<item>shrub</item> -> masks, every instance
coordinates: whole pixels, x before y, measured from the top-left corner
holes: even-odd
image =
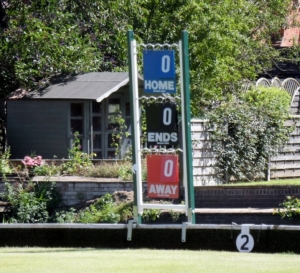
[[[37,166],[33,169],[32,173],[33,175],[42,176],[56,176],[61,174],[61,170],[60,166],[57,166],[53,163],[48,164],[48,163],[45,162],[43,165]]]
[[[11,174],[13,172],[13,168],[11,166],[9,161],[10,155],[10,147],[7,147],[7,148],[3,154],[1,155],[0,160],[0,173],[1,173],[4,178],[6,174]]]
[[[157,220],[160,216],[161,215],[161,211],[158,209],[146,209],[143,211],[142,218],[145,222],[149,222]]]
[[[69,161],[61,165],[61,172],[65,174],[73,174],[78,173],[81,169],[92,165],[92,160],[91,162],[92,155],[82,152],[81,147],[79,136],[79,132],[75,132],[74,135],[74,140],[72,146],[72,147],[69,151],[69,153],[68,157]]]
[[[226,180],[234,179],[247,181],[261,178],[264,174],[268,164],[268,159],[272,156],[276,155],[287,141],[293,128],[284,126],[284,122],[289,116],[289,96],[286,91],[276,88],[261,88],[251,90],[243,94],[238,98],[232,100],[221,105],[209,114],[209,121],[208,126],[213,144],[213,149],[216,153],[218,161],[217,165],[218,175]]]
[[[69,211],[67,211],[63,210],[55,213],[54,222],[61,223],[76,223],[77,221],[77,213],[75,209],[74,208],[70,208]]]
[[[285,201],[284,199],[283,203],[279,204],[280,208],[278,208],[277,213],[275,210],[275,214],[279,214],[281,217],[282,218],[289,218],[287,219],[292,220],[300,217],[300,200],[297,198],[293,196],[286,196]]]
[[[40,184],[34,183],[30,181],[27,183],[17,183],[11,184],[7,182],[5,184],[5,190],[2,195],[2,199],[10,203],[12,208],[10,213],[6,215],[4,221],[15,223],[40,223],[47,222],[49,218],[59,204],[61,199],[58,193],[55,189],[55,183],[50,183],[44,182]]]
[[[120,165],[122,165],[122,163],[120,162],[115,161],[115,162],[110,163],[104,162],[102,162],[94,166],[94,165],[89,166],[84,168],[79,169],[78,174],[78,175],[94,177],[113,178],[118,178]]]
[[[120,216],[117,212],[116,205],[114,204],[112,196],[109,194],[107,194],[99,198],[97,202],[91,205],[87,208],[83,210],[79,213],[79,222],[84,223],[116,223],[120,221]]]
[[[128,220],[133,219],[133,202],[126,202],[118,204],[116,208],[116,212],[120,215],[120,222],[128,222]]]
[[[118,175],[120,179],[121,178],[124,181],[133,181],[132,166],[132,162],[126,161],[119,165]]]

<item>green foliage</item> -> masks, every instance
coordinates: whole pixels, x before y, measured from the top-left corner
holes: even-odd
[[[266,114],[271,117],[275,119],[287,119],[289,116],[290,107],[291,99],[290,95],[285,91],[276,87],[261,87],[257,88],[251,89],[241,95],[243,101],[250,105],[260,108],[266,108]]]
[[[117,205],[116,211],[120,216],[120,220],[118,221],[125,223],[129,221],[127,220],[133,219],[133,202],[124,202]]]
[[[291,7],[290,0],[262,1],[241,0],[237,1],[226,0],[222,1],[190,0],[153,0],[149,1],[141,0],[130,1],[126,0],[117,0],[103,1],[99,0],[75,1],[64,0],[58,1],[53,0],[45,1],[36,0],[30,1],[11,0],[7,6],[3,4],[2,29],[0,27],[0,61],[1,65],[0,76],[0,92],[2,96],[21,87],[27,89],[39,88],[49,83],[53,77],[59,75],[63,76],[92,71],[127,71],[127,54],[126,31],[133,28],[138,43],[179,43],[181,30],[187,29],[189,36],[192,111],[194,115],[202,114],[216,102],[228,99],[232,93],[238,92],[238,83],[245,78],[254,79],[258,73],[269,68],[279,55],[279,51],[272,47],[271,39],[286,23],[286,18]],[[292,57],[298,56],[299,49],[290,49]]]
[[[177,222],[180,218],[181,214],[182,213],[175,211],[172,210],[169,212],[172,218],[173,222]]]
[[[130,162],[125,161],[122,165],[121,163],[119,167],[119,173],[118,171],[119,177],[119,178],[123,180],[124,181],[133,181],[132,167],[132,163]]]
[[[6,174],[11,174],[13,172],[13,168],[10,164],[9,160],[10,156],[10,147],[7,147],[4,153],[1,155],[0,160],[0,172],[4,178]]]
[[[124,163],[116,161],[114,162],[104,162],[106,161],[94,165],[88,166],[79,170],[78,171],[77,175],[87,176],[94,177],[113,178],[118,178],[119,176],[119,170],[120,166]]]
[[[272,60],[278,56],[279,52],[274,49],[271,42],[272,33],[277,33],[285,22],[290,6],[290,1],[283,0],[275,1],[250,1],[246,0],[236,1],[226,0],[224,1],[189,1],[182,7],[181,12],[176,14],[189,32],[191,79],[191,97],[192,103],[191,107],[194,115],[200,115],[204,109],[209,109],[220,101],[228,100],[232,94],[239,91],[239,83],[244,79],[255,79],[260,72],[264,71],[272,66]]]
[[[111,146],[115,148],[116,148],[115,154],[116,156],[120,156],[120,150],[122,142],[126,136],[127,138],[128,136],[127,127],[125,123],[125,119],[122,117],[122,113],[120,112],[115,116],[114,117],[114,122],[115,126],[113,129],[112,138],[112,142]]]
[[[86,208],[79,211],[77,211],[73,208],[67,211],[63,210],[55,213],[55,217],[53,219],[54,222],[63,223],[111,223],[126,222],[133,218],[133,202],[124,202],[118,203],[114,202],[113,196],[110,194],[106,194],[97,200],[97,201]]]
[[[273,88],[251,90],[242,95],[239,99],[234,99],[221,105],[209,114],[209,125],[210,133],[213,144],[213,148],[217,155],[218,161],[217,168],[220,177],[226,180],[235,179],[242,181],[252,181],[258,179],[263,176],[270,157],[276,155],[286,142],[293,128],[285,126],[284,121],[289,117],[288,106],[288,96],[285,91]]]
[[[292,220],[300,217],[300,200],[297,198],[293,196],[286,196],[286,199],[282,202],[284,203],[279,204],[280,208],[277,209],[277,211],[275,211],[275,214],[279,214],[281,217],[282,218],[289,218],[287,219]]]
[[[157,220],[160,216],[161,215],[161,211],[158,209],[147,209],[143,210],[142,218],[145,222],[149,222]]]
[[[114,204],[112,196],[109,194],[107,194],[102,197],[95,203],[91,205],[87,208],[83,210],[79,213],[79,222],[84,223],[116,223],[120,221],[120,216],[116,211],[116,205]]]
[[[45,182],[40,184],[34,183],[30,181],[26,184],[20,183],[11,184],[8,182],[5,183],[5,190],[2,196],[3,199],[11,204],[12,208],[10,213],[6,215],[4,221],[7,221],[11,223],[43,223],[48,221],[51,215],[59,204],[60,202],[60,197],[58,193],[55,189],[55,183],[49,183]]]
[[[40,176],[55,176],[60,175],[61,171],[61,169],[60,167],[55,165],[53,162],[49,164],[45,162],[45,163],[39,166],[34,167],[33,172],[32,170],[33,175]]]
[[[76,223],[77,219],[77,213],[75,209],[74,208],[70,208],[69,211],[67,211],[63,210],[55,213],[54,222],[61,223]]]
[[[91,160],[92,156],[86,153],[82,152],[80,143],[79,134],[80,133],[76,132],[74,134],[74,139],[72,145],[72,147],[69,151],[69,155],[68,157],[69,161],[61,165],[61,169],[62,173],[71,174],[78,173],[79,170],[83,168],[91,166],[92,164]]]

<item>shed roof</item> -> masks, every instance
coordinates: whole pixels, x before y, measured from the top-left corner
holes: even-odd
[[[32,91],[24,96],[24,98],[33,99],[82,99],[95,100],[99,102],[129,83],[129,76],[128,72],[93,72],[72,77],[70,80],[57,83],[49,86],[41,90],[36,90]],[[142,85],[142,79],[143,78],[139,77],[139,85]],[[12,93],[9,99],[16,98]]]

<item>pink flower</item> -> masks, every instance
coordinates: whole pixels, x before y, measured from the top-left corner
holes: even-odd
[[[23,165],[26,167],[31,167],[38,166],[42,165],[43,161],[42,163],[42,158],[43,157],[39,156],[32,158],[28,156],[26,156],[25,155],[24,160],[22,160]]]

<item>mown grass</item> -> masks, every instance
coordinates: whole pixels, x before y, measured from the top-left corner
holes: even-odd
[[[298,273],[300,269],[300,256],[293,254],[266,254],[210,251],[167,250],[131,249],[96,249],[86,248],[87,249],[70,248],[0,248],[0,261],[1,259],[0,273],[24,273],[28,272],[33,273],[37,272],[48,273],[58,272],[63,273],[91,272],[104,273],[110,272],[117,273],[166,273],[168,272],[177,273],[187,272],[192,273],[207,272],[222,273],[220,272],[233,273],[239,272],[248,273],[252,272],[275,273]]]

